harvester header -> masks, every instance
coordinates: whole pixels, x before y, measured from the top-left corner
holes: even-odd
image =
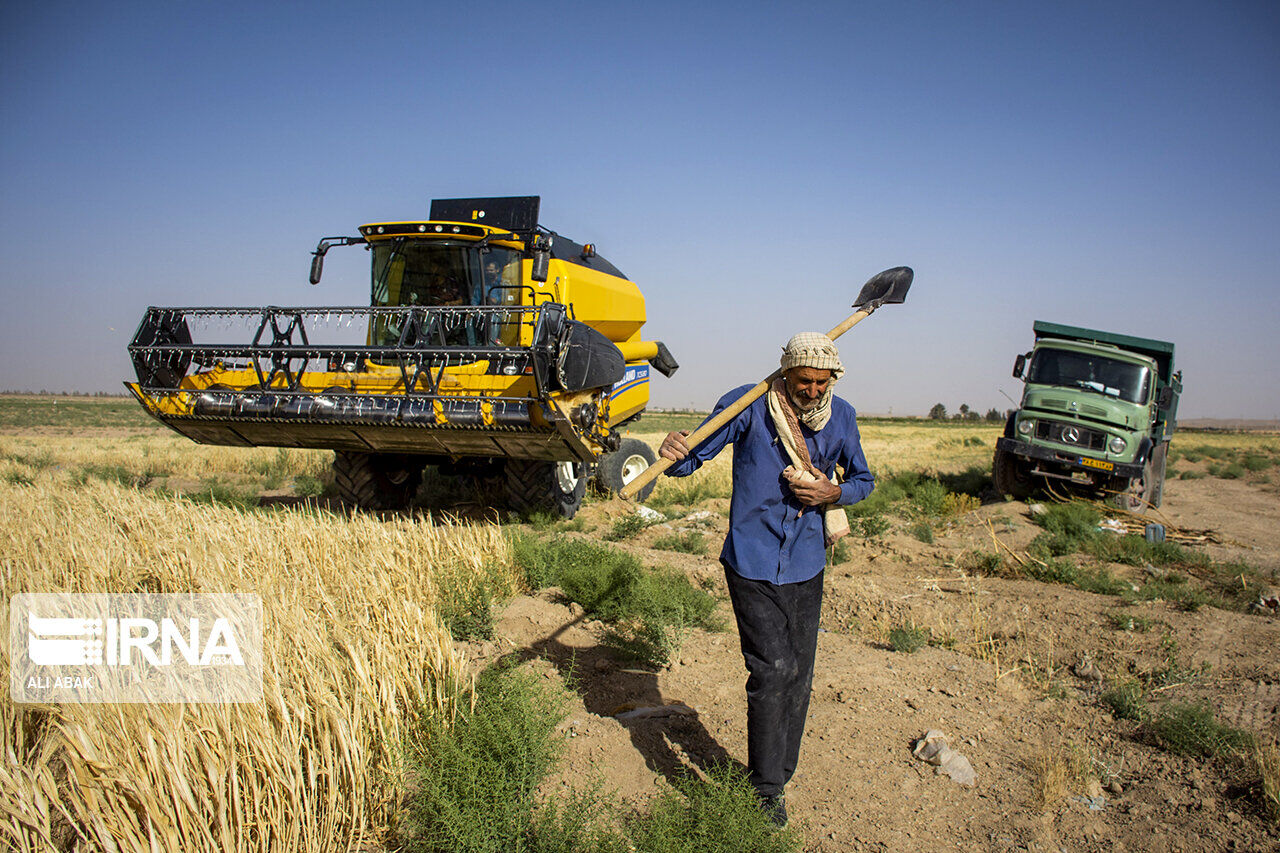
[[[319,282],[325,253],[334,246],[363,245],[372,255],[370,305],[358,307],[149,308],[129,348],[138,380],[126,385],[152,415],[195,442],[226,445],[335,449],[335,480],[340,494],[365,507],[391,508],[407,504],[428,464],[473,474],[478,481],[505,483],[507,502],[521,509],[552,509],[571,516],[592,473],[614,470],[610,455],[626,451],[632,471],[653,452],[623,443],[620,429],[640,416],[647,404],[650,366],[669,376],[678,366],[662,343],[641,338],[646,312],[640,289],[594,250],[537,225],[539,197],[435,200],[428,220],[373,223],[361,226],[359,237],[324,237],[313,254],[311,281]]]

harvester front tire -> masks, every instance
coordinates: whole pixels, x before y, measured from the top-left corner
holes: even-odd
[[[412,456],[397,454],[379,454],[345,451],[336,451],[333,466],[334,484],[341,499],[366,510],[398,510],[407,508],[421,484],[424,463]]]
[[[622,441],[618,450],[604,455],[599,464],[597,482],[602,491],[609,495],[616,495],[625,486],[656,462],[656,455],[649,445],[637,439],[627,438]],[[651,482],[634,497],[637,501],[642,502],[648,498],[657,483]]]
[[[518,513],[549,512],[565,519],[573,518],[582,502],[585,492],[587,478],[581,463],[551,462],[537,460],[507,459],[505,467],[504,485],[508,505]]]
[[[1031,478],[1021,470],[1017,458],[1007,452],[997,449],[993,461],[993,483],[998,494],[1008,496],[1018,501],[1026,500],[1034,492],[1034,484]]]

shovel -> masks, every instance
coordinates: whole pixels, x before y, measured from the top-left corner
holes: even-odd
[[[913,280],[913,270],[908,267],[902,266],[885,270],[872,277],[863,287],[853,305],[858,310],[826,334],[834,341],[882,305],[903,303]],[[773,381],[783,374],[780,368],[774,372],[713,418],[703,424],[685,439],[690,452],[769,390]],[[622,498],[629,500],[674,463],[665,458],[660,458],[618,492]]]

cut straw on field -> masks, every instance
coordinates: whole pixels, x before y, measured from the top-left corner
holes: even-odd
[[[400,755],[404,731],[423,710],[449,715],[470,684],[464,665],[433,607],[455,577],[487,572],[497,589],[516,590],[508,543],[497,527],[338,515],[303,509],[259,514],[158,496],[94,480],[69,490],[54,471],[27,469],[32,484],[0,481],[0,581],[7,599],[21,592],[252,592],[262,598],[264,625],[263,701],[259,704],[92,704],[18,705],[5,701],[0,717],[5,762],[0,767],[0,800],[10,804],[0,827],[0,840],[13,849],[345,850],[366,839],[381,839],[393,827],[401,802]]]

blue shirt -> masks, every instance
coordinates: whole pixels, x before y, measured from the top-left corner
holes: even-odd
[[[792,463],[780,441],[764,395],[665,472],[670,476],[688,476],[732,442],[734,446],[730,527],[720,557],[727,566],[745,578],[780,584],[801,582],[815,577],[826,565],[822,508],[805,506],[796,499],[781,472]],[[855,409],[844,400],[833,396],[831,418],[822,430],[815,432],[800,426],[812,463],[830,479],[837,463],[846,471],[838,505],[852,505],[870,495],[875,483],[860,445]],[[724,395],[717,403],[711,417],[725,409],[754,386],[743,386]]]

